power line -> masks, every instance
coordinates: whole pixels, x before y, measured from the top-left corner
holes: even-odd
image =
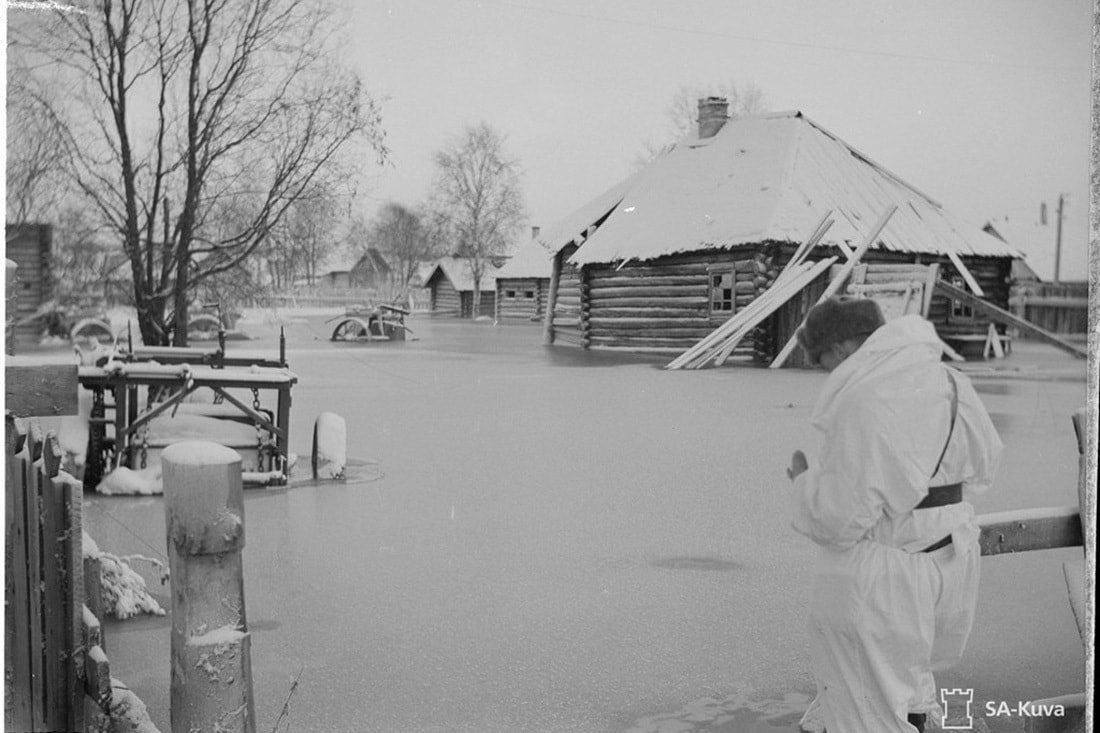
[[[1074,71],[1084,67],[1060,65],[1040,65],[1001,61],[971,60],[925,55],[868,50],[840,46],[764,38],[728,33],[719,31],[678,26],[643,21],[622,17],[617,18],[551,8],[526,5],[505,0],[468,0],[478,4],[487,3],[519,10],[533,11],[613,24],[744,41],[753,43],[854,54],[868,56],[915,60],[973,66],[985,66],[1062,71]]]

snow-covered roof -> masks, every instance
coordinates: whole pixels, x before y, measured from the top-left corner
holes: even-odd
[[[531,239],[523,242],[515,250],[511,258],[499,269],[492,274],[495,279],[507,278],[549,278],[551,274],[553,253],[544,246],[539,239]]]
[[[942,206],[798,112],[784,112],[743,118],[729,122],[711,138],[687,137],[632,176],[577,210],[553,228],[547,244],[559,249],[588,227],[610,211],[610,215],[569,259],[574,264],[650,259],[680,252],[729,248],[765,241],[803,241],[828,209],[836,220],[822,241],[826,245],[842,241],[856,246],[891,203],[898,207],[874,248],[911,253],[1019,257],[1021,253],[975,225],[961,221],[944,210]]]
[[[585,238],[587,229],[614,209],[621,201],[639,174],[635,173],[606,190],[551,226],[539,238],[548,249],[555,253],[571,243],[579,244]]]
[[[473,278],[468,261],[462,258],[452,257],[444,257],[435,262],[424,282],[429,283],[439,273],[448,278],[455,290],[462,292],[473,291],[474,287]],[[486,268],[480,283],[480,290],[483,292],[495,290],[496,269],[490,264]]]

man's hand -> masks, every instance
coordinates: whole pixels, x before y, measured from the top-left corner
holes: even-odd
[[[805,454],[800,450],[796,450],[792,455],[790,465],[786,470],[788,478],[792,481],[799,475],[808,469],[808,463]]]

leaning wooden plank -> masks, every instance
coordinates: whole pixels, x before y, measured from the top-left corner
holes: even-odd
[[[819,262],[792,281],[789,286],[772,298],[762,310],[745,326],[741,337],[735,340],[731,339],[720,349],[715,360],[716,366],[721,366],[729,356],[738,341],[752,329],[776,311],[832,265],[838,259],[833,257]]]
[[[928,272],[923,287],[923,299],[920,313],[926,320],[929,316],[934,287],[938,278],[940,267],[939,263],[933,263],[928,266]]]
[[[76,364],[30,364],[26,357],[8,357],[5,372],[6,409],[20,417],[76,415],[79,387]]]
[[[808,255],[810,251],[823,237],[834,222],[830,219],[832,212],[831,208],[821,218],[809,237],[800,244],[780,274],[801,263]]]
[[[776,292],[785,288],[789,282],[813,265],[800,264],[786,273],[782,279],[778,278],[769,289],[756,298],[745,308],[739,311],[733,316],[686,352],[683,357],[672,362],[667,368],[698,367],[716,353],[727,338],[742,331],[745,324],[753,319],[757,313],[765,308],[770,299],[774,298]]]
[[[1087,358],[1087,350],[1083,347],[1070,342],[1010,312],[992,304],[963,289],[942,280],[938,280],[934,288],[941,294],[953,299],[961,301],[970,306],[974,311],[982,314],[994,321],[1015,327],[1080,358]]]
[[[982,515],[977,518],[981,529],[980,544],[982,555],[993,555],[1016,552],[1079,546],[1083,543],[1079,509],[1075,507],[1028,509]]]
[[[950,260],[973,293],[975,295],[979,297],[985,297],[985,294],[977,280],[962,261],[958,254],[949,250],[947,254]]]
[[[958,362],[965,362],[965,358],[954,349],[941,339],[940,340],[940,344],[945,354],[951,361]]]
[[[765,291],[755,298],[748,306],[741,310],[686,352],[682,358],[675,360],[666,368],[698,368],[718,354],[728,339],[735,337],[739,340],[743,336],[736,336],[744,330],[744,324],[751,322],[781,293],[793,288],[799,289],[804,285],[798,285],[807,272],[816,267],[817,263],[808,264],[803,262],[796,265],[780,277]],[[825,261],[835,262],[835,257]]]
[[[837,292],[867,250],[875,241],[897,209],[897,205],[891,204],[884,212],[878,221],[854,253],[852,257],[846,261],[835,278],[830,283],[816,303],[820,303],[832,296]],[[784,364],[797,345],[797,328],[788,341],[777,356],[769,366],[769,368],[779,368]]]
[[[745,310],[739,310],[733,316],[707,336],[695,344],[667,365],[665,369],[680,369],[701,355],[709,348],[737,329],[741,321],[746,315]],[[822,238],[833,222],[829,219],[833,210],[829,210],[821,219],[811,234],[799,247],[771,287],[781,281],[789,272],[799,268],[812,247]],[[760,298],[756,298],[747,308],[751,308]]]

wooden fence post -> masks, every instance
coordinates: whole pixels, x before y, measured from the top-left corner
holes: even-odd
[[[245,612],[241,551],[244,545],[244,526],[241,457],[233,450],[211,442],[189,441],[168,446],[161,455],[171,579],[172,615],[170,716],[172,733],[189,733],[193,730],[255,733],[255,718],[251,674],[250,641]]]

